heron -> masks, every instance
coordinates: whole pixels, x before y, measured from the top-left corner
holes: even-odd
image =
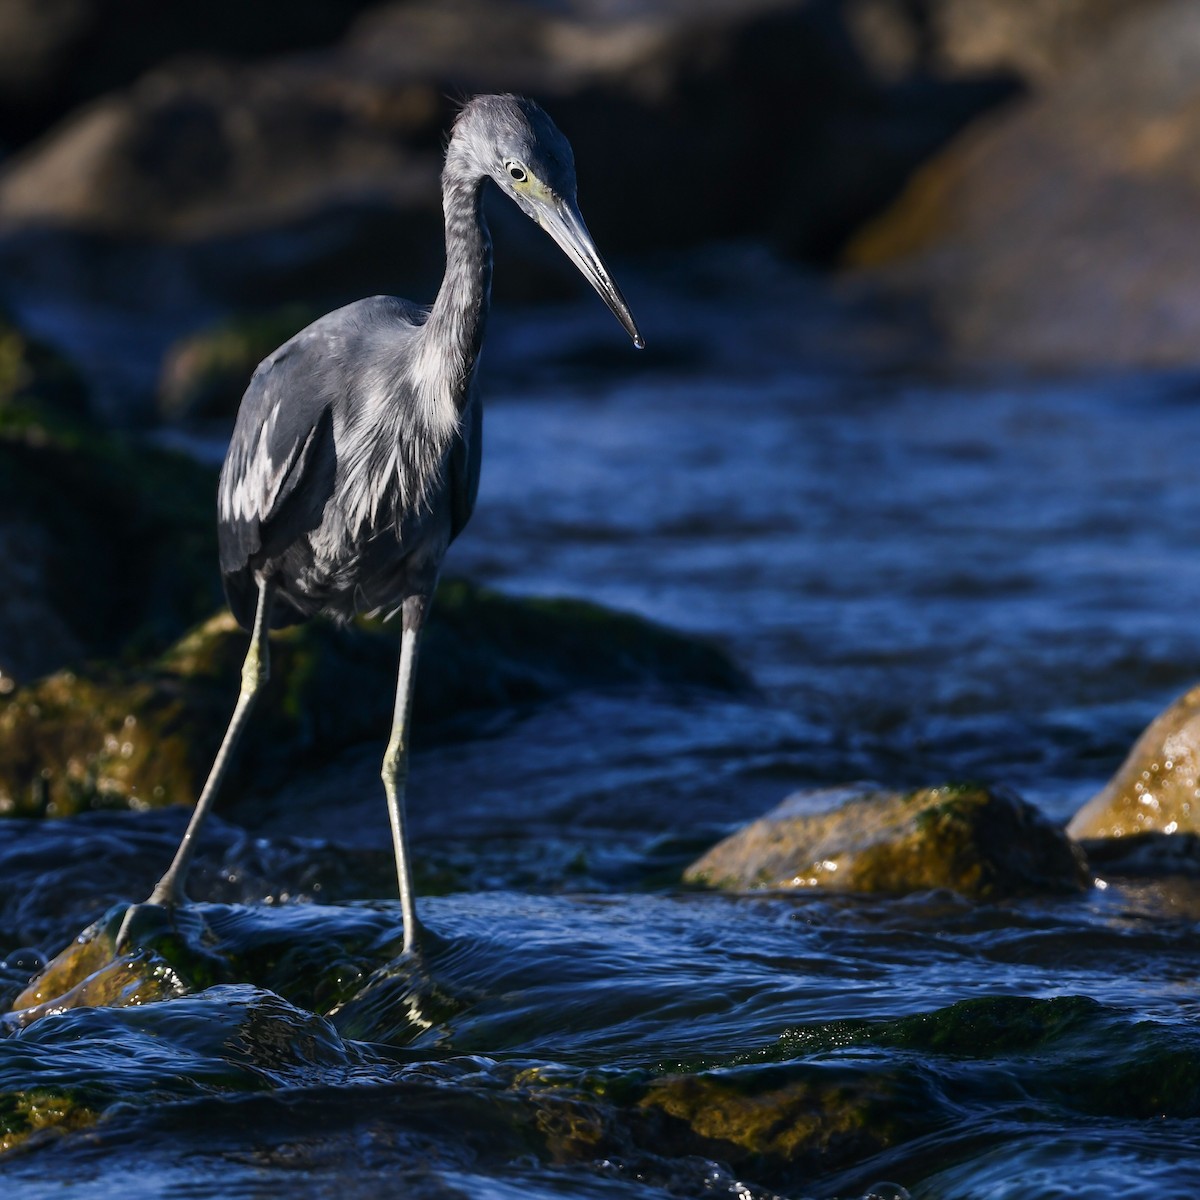
[[[403,954],[420,952],[405,810],[410,726],[419,639],[446,551],[473,515],[481,466],[482,410],[476,377],[490,297],[493,252],[482,204],[489,181],[548,233],[600,295],[639,349],[645,345],[628,305],[595,246],[578,207],[573,148],[542,108],[526,98],[484,94],[463,105],[453,125],[441,178],[446,266],[436,298],[429,308],[388,295],[363,299],[320,317],[260,363],[241,401],[217,488],[219,565],[230,610],[251,636],[233,715],[173,861],[150,895],[148,904],[170,907],[186,902],[185,885],[198,837],[255,702],[269,675],[268,632],[321,614],[343,622],[365,615],[401,615],[400,656],[393,717],[382,769],[404,929]]]

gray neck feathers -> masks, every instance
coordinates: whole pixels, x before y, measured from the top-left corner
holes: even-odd
[[[469,396],[471,382],[481,346],[490,298],[492,262],[491,241],[482,210],[483,172],[474,165],[457,138],[451,140],[442,179],[446,250],[446,268],[442,283],[421,336],[421,349],[413,361],[413,382],[433,428],[455,428]]]

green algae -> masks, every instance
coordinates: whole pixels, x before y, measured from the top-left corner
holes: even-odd
[[[580,1072],[527,1068],[516,1075],[509,1086],[531,1105],[556,1162],[610,1156],[665,1155],[719,1160],[735,1170],[787,1184],[797,1182],[816,1169],[837,1168],[911,1138],[937,1119],[941,1107],[914,1070],[828,1064],[789,1063],[785,1066],[658,1074],[650,1071]]]
[[[302,906],[287,910],[188,905],[172,908],[145,904],[132,907],[116,906],[81,933],[12,1001],[17,1024],[26,1025],[46,1015],[78,1008],[127,1007],[198,993],[222,984],[249,984],[280,996],[289,1003],[313,1013],[331,1013],[362,992],[365,985],[399,959],[403,938],[392,916],[357,907],[325,908]],[[118,948],[118,934],[125,927],[125,940]]]
[[[27,1091],[0,1093],[0,1154],[5,1154],[25,1144],[34,1135],[48,1131],[63,1133],[87,1127],[98,1119],[99,1114],[67,1092],[60,1093],[46,1089],[34,1089]]]

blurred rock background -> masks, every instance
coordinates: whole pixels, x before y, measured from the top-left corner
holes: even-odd
[[[150,5],[136,0],[8,0],[0,12],[0,297],[28,328],[70,353],[92,378],[94,408],[121,425],[153,420],[157,393],[173,418],[189,411],[189,363],[211,370],[213,350],[173,344],[223,320],[228,361],[230,318],[291,308],[284,329],[342,300],[380,291],[431,296],[441,269],[438,175],[442,144],[459,98],[481,90],[517,90],[543,101],[577,146],[582,204],[601,246],[619,261],[752,238],[791,262],[845,279],[855,302],[875,303],[916,350],[1036,368],[1188,363],[1200,316],[1189,243],[1196,219],[1200,10],[1187,0],[371,0]],[[521,266],[497,271],[498,300],[545,300],[573,294],[574,283],[545,239],[501,206],[493,206],[500,252]],[[202,380],[198,407],[221,407]],[[244,356],[252,363],[263,347],[252,336]]]

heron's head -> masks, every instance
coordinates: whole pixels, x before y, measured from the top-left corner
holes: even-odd
[[[489,177],[533,221],[544,228],[597,291],[640,349],[644,344],[629,307],[603,261],[584,222],[577,203],[574,155],[570,144],[541,107],[527,99],[509,95],[477,96],[464,108],[455,125],[454,140],[468,156],[477,171]]]

